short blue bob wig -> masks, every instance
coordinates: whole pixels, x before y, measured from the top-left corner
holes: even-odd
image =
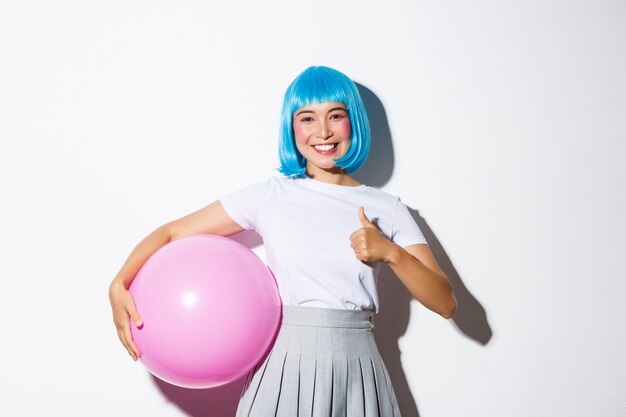
[[[296,148],[293,130],[293,115],[299,109],[312,103],[341,102],[346,106],[350,120],[352,134],[350,147],[346,155],[336,160],[336,165],[344,169],[349,173],[357,171],[363,164],[367,158],[371,143],[369,123],[364,105],[354,82],[344,74],[332,68],[321,66],[311,66],[305,70],[290,84],[285,93],[281,117],[281,129],[279,141],[279,158],[281,166],[277,169],[286,176],[301,176],[305,175],[306,160]]]

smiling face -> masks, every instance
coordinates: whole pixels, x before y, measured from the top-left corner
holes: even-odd
[[[311,173],[317,169],[336,171],[341,169],[336,164],[334,160],[342,157],[348,152],[351,142],[351,130],[349,114],[345,105],[339,102],[326,102],[322,103],[313,103],[295,111],[293,117],[293,128],[296,146],[298,150],[307,161],[307,172]]]

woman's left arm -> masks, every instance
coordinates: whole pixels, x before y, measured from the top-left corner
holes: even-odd
[[[446,319],[451,318],[456,310],[457,303],[450,280],[438,265],[427,244],[416,244],[403,248],[382,235],[379,230],[364,214],[364,208],[359,208],[359,216],[363,227],[350,235],[351,245],[357,258],[367,262],[382,261],[388,264],[410,293],[427,308],[439,314]]]
[[[391,268],[412,295],[426,307],[447,319],[451,318],[456,310],[457,303],[450,280],[437,264],[428,245],[424,244],[417,244],[403,248],[387,239],[390,244],[385,261]]]

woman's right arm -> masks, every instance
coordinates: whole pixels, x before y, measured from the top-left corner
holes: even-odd
[[[117,329],[118,337],[133,359],[136,360],[140,357],[140,353],[132,340],[129,317],[139,328],[142,324],[141,319],[135,307],[133,299],[128,289],[137,273],[148,258],[160,248],[171,241],[187,236],[197,234],[209,234],[227,236],[245,230],[227,214],[219,200],[218,200],[197,211],[159,227],[137,244],[110,285],[109,294],[115,325]]]

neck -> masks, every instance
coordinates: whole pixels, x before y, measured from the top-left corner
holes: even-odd
[[[307,162],[306,171],[306,175],[311,178],[319,181],[338,185],[351,186],[358,186],[362,184],[357,181],[343,169],[337,166],[328,169],[320,168]]]

